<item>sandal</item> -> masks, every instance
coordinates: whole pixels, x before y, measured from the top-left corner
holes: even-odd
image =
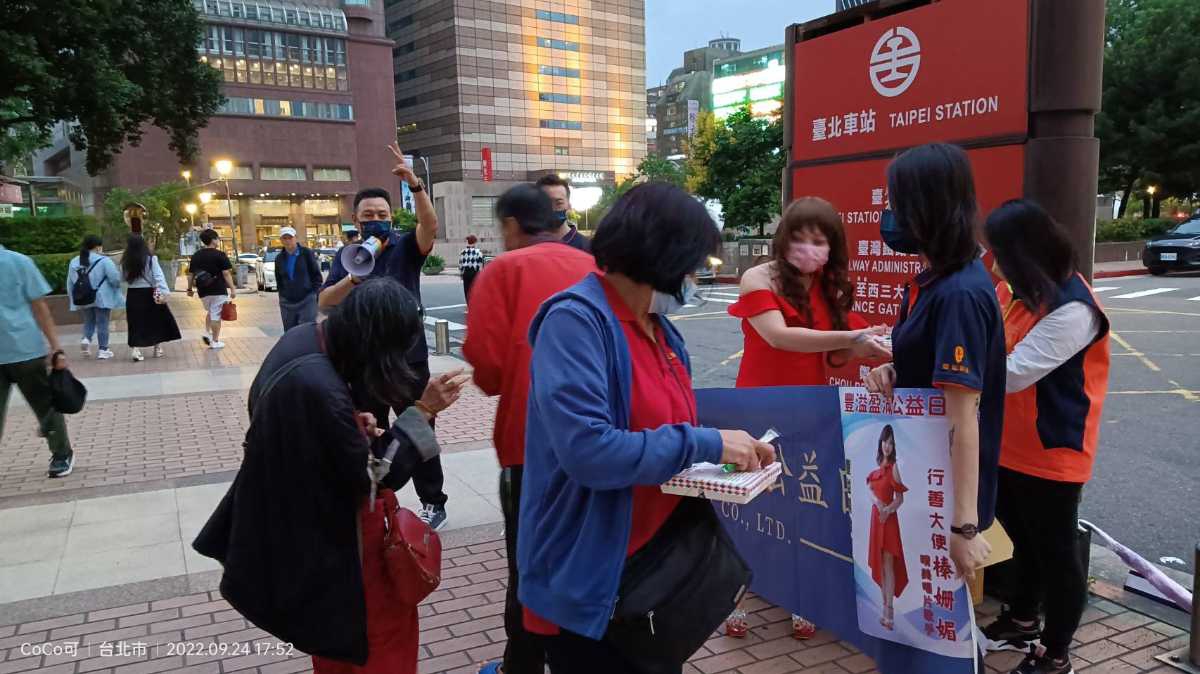
[[[813,623],[798,615],[792,615],[793,638],[797,640],[807,640],[815,636],[817,629]]]
[[[745,610],[738,609],[733,612],[725,622],[725,635],[732,638],[743,638],[748,634],[747,614]]]

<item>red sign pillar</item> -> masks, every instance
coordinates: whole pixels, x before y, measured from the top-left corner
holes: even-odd
[[[493,179],[493,174],[492,153],[490,147],[483,147],[481,151],[482,165],[482,180],[485,182],[491,182]]]

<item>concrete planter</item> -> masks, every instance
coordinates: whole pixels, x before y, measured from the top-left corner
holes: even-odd
[[[1133,242],[1111,242],[1095,244],[1094,263],[1112,262],[1140,261],[1142,253],[1145,247],[1145,241],[1137,241]]]

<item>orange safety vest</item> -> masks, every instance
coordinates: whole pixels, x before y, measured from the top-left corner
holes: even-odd
[[[1000,465],[1005,468],[1044,479],[1074,483],[1085,483],[1090,479],[1098,440],[1103,403],[1107,392],[1110,361],[1109,323],[1098,300],[1083,277],[1077,274],[1064,284],[1046,312],[1034,311],[1014,295],[1006,282],[997,287],[998,298],[1003,309],[1007,353],[1011,354],[1015,347],[1045,315],[1070,302],[1081,301],[1098,311],[1102,328],[1093,343],[1025,390],[1006,394]]]

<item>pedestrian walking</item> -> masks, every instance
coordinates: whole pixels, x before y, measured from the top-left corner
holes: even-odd
[[[513,187],[498,199],[496,210],[506,252],[494,260],[480,275],[473,290],[477,309],[469,315],[463,354],[473,368],[474,383],[487,395],[500,397],[492,436],[501,468],[499,483],[508,566],[504,621],[507,640],[502,661],[489,663],[480,671],[486,674],[543,674],[545,661],[544,647],[538,636],[524,630],[522,607],[518,598],[517,546],[525,451],[525,427],[529,388],[529,371],[532,354],[527,335],[532,321],[543,301],[598,271],[591,255],[561,243],[550,200],[540,189],[528,184]]]
[[[1000,206],[987,220],[984,231],[995,259],[993,270],[1003,281],[997,288],[1003,310],[1007,357],[1006,399],[997,494],[997,515],[1012,541],[1017,577],[1010,604],[983,632],[996,646],[1029,652],[1012,674],[1066,674],[1074,670],[1068,651],[1087,601],[1087,568],[1081,559],[1078,540],[1078,510],[1084,484],[1091,480],[1110,365],[1109,322],[1089,284],[1079,272],[1072,247],[1061,226],[1032,201],[1016,200]],[[1045,625],[1039,621],[1039,609],[1044,607]]]
[[[158,259],[151,251],[140,234],[130,234],[122,259],[123,274],[127,283],[126,308],[127,331],[131,359],[136,362],[145,360],[140,348],[153,346],[153,356],[160,359],[164,354],[161,344],[181,339],[181,335],[174,317],[167,304],[170,291]]]
[[[518,545],[519,600],[525,607],[525,628],[544,637],[549,665],[554,674],[605,672],[680,672],[684,661],[709,635],[732,609],[708,583],[747,582],[747,574],[724,572],[745,566],[727,540],[708,502],[664,494],[659,486],[679,471],[700,461],[730,463],[749,471],[774,461],[774,449],[743,432],[698,427],[689,360],[682,337],[667,317],[695,294],[694,272],[719,244],[718,230],[702,205],[681,189],[661,182],[636,186],[618,201],[600,225],[592,245],[596,263],[605,274],[593,274],[544,302],[531,326],[532,359]],[[653,562],[674,551],[678,540],[688,540],[708,551],[703,562],[688,557],[687,569]],[[681,573],[688,573],[693,591],[656,600],[648,593],[675,586]],[[629,607],[652,601],[649,611]]]
[[[280,309],[284,330],[288,330],[302,323],[315,322],[317,315],[317,297],[323,281],[319,262],[311,249],[299,244],[293,227],[283,227],[280,231],[280,237],[283,247],[274,262]]]
[[[369,509],[369,462],[394,449],[390,463],[380,464],[381,486],[398,491],[417,467],[441,451],[429,422],[458,398],[454,380],[426,386],[419,405],[407,407],[390,428],[362,409],[364,399],[399,405],[409,397],[417,379],[406,363],[406,353],[423,328],[415,299],[391,278],[364,283],[321,323],[306,323],[285,333],[266,358],[250,388],[244,460],[230,488],[193,543],[195,550],[224,564],[220,587],[223,597],[252,623],[311,656],[316,674],[416,674],[419,634],[417,606],[401,600],[397,587],[418,579],[395,578],[385,556],[381,508]]]
[[[96,360],[111,359],[114,355],[109,346],[111,310],[123,306],[121,291],[121,274],[113,260],[103,254],[102,240],[97,235],[86,235],[81,244],[80,254],[69,262],[66,284],[70,311],[79,311],[83,319],[83,335],[80,342],[81,353],[86,358],[90,353],[91,342],[94,336],[97,343]]]
[[[736,387],[785,386],[828,386],[827,366],[845,365],[851,358],[880,361],[890,358],[891,352],[876,339],[887,332],[885,326],[870,327],[862,317],[852,312],[853,290],[848,274],[849,254],[844,230],[836,209],[828,201],[815,197],[803,197],[791,203],[784,212],[774,236],[772,259],[746,271],[741,278],[739,299],[727,311],[740,319],[745,342]],[[746,612],[740,606],[725,624],[726,635],[737,638],[747,636]],[[816,626],[799,615],[793,615],[793,637],[801,641],[815,636]]]
[[[942,388],[946,401],[946,416],[950,425],[950,449],[956,496],[950,526],[950,555],[959,574],[971,580],[991,549],[979,533],[991,526],[995,513],[997,472],[1004,411],[1005,377],[1004,327],[992,280],[981,259],[981,247],[976,237],[978,213],[974,181],[969,161],[963,149],[947,144],[930,144],[907,150],[891,163],[887,172],[890,209],[884,211],[879,231],[885,243],[896,252],[922,255],[928,268],[908,282],[902,295],[899,318],[892,332],[893,362],[872,370],[866,380],[867,388],[890,399],[894,388]]]
[[[569,218],[571,189],[569,181],[554,173],[541,177],[536,184],[551,198],[554,209],[555,219],[558,223],[558,228],[556,232],[562,242],[585,252],[591,252],[591,241],[579,232],[575,223],[571,222]]]
[[[232,265],[227,255],[218,248],[219,236],[215,230],[208,229],[201,233],[201,241],[204,247],[192,256],[189,266],[187,295],[191,297],[197,291],[205,312],[205,331],[202,337],[203,342],[214,350],[224,349],[225,343],[221,340],[222,310],[226,303],[236,298],[236,290],[232,275]]]
[[[371,273],[361,278],[348,274],[340,255],[334,257],[331,269],[319,296],[318,305],[324,311],[336,306],[367,278],[391,277],[396,280],[421,303],[420,287],[422,266],[433,249],[438,227],[437,215],[424,184],[408,164],[398,146],[394,144],[388,147],[397,162],[392,172],[408,184],[413,195],[417,224],[414,231],[400,233],[392,229],[392,205],[390,192],[381,188],[365,188],[356,194],[353,201],[354,221],[361,230],[363,242],[372,239],[380,245]],[[444,490],[444,475],[440,459],[436,457],[417,467],[413,477],[414,488],[422,505],[419,516],[435,530],[443,526],[447,518],[446,505],[448,498]],[[428,347],[424,330],[418,333],[408,356],[409,366],[418,374],[418,392],[430,380]],[[387,405],[380,403],[367,409],[382,421],[390,417]],[[392,408],[398,415],[412,402],[410,398],[402,406]]]
[[[49,307],[44,298],[52,289],[32,260],[25,255],[11,251],[0,245],[0,298],[0,440],[3,436],[11,388],[17,386],[38,421],[40,435],[45,438],[51,453],[48,474],[50,478],[66,477],[73,471],[74,457],[63,415],[53,408],[48,368],[67,369],[67,359],[58,341],[57,330]]]
[[[468,235],[466,239],[466,246],[460,254],[459,267],[463,285],[465,302],[469,305],[471,290],[477,276],[483,267],[484,260],[483,255],[476,246],[477,238],[473,235]]]

